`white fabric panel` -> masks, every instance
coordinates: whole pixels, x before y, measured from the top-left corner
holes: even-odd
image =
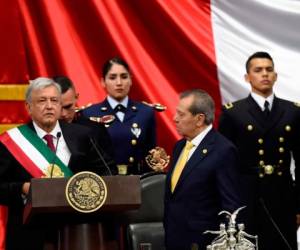
[[[278,74],[278,79],[274,89],[277,96],[294,101],[300,101],[300,13],[300,1],[282,0],[211,0],[212,18],[212,24],[214,36],[217,65],[222,98],[223,103],[231,102],[246,96],[250,89],[249,84],[244,81],[245,67],[245,63],[248,57],[253,53],[257,51],[265,51],[270,53],[274,60],[276,70]]]

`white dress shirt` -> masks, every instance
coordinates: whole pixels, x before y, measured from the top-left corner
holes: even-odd
[[[122,105],[123,105],[126,109],[128,105],[128,101],[129,99],[127,95],[121,102],[116,101],[115,99],[110,96],[107,96],[107,100],[109,104],[112,108],[113,109],[115,109],[117,105],[121,104]],[[116,112],[116,114],[120,121],[123,122],[125,114],[124,112]]]
[[[46,143],[47,143],[45,139],[43,137],[47,134],[51,134],[53,137],[53,142],[55,147],[57,148],[56,153],[57,156],[67,167],[70,161],[71,153],[67,145],[60,127],[59,122],[57,122],[53,130],[49,133],[48,133],[43,130],[33,121],[33,125],[35,129],[38,136]],[[61,134],[61,136],[58,141],[57,135],[59,131]]]
[[[251,95],[252,97],[259,106],[263,112],[265,108],[264,103],[265,105],[265,101],[268,101],[269,105],[269,109],[271,110],[273,105],[274,95],[274,93],[273,93],[269,96],[266,98],[263,97],[253,92],[251,92]]]

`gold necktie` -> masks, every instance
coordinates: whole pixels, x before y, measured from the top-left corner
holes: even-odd
[[[189,141],[187,141],[180,158],[177,163],[173,172],[171,180],[171,191],[173,192],[181,174],[184,167],[188,159],[189,154],[190,150],[194,147],[193,143],[192,143]]]

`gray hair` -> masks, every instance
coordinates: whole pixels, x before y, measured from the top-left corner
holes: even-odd
[[[59,93],[60,96],[62,92],[61,89],[61,88],[53,79],[44,77],[39,77],[33,80],[29,80],[29,85],[26,91],[25,98],[27,103],[30,103],[31,101],[31,94],[33,90],[42,89],[43,89],[50,86],[55,86],[57,89]]]
[[[188,90],[181,93],[180,95],[180,99],[187,98],[185,97],[193,96],[194,98],[192,105],[189,107],[189,111],[194,115],[199,114],[204,114],[205,118],[204,122],[207,126],[213,123],[215,115],[215,104],[212,98],[208,93],[203,90],[199,89],[191,89],[193,90]]]

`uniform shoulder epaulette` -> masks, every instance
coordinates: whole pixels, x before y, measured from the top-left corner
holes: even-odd
[[[298,107],[300,107],[300,102],[294,102],[294,105]]]
[[[231,103],[227,103],[223,106],[227,109],[231,109],[233,107],[233,103],[229,102]]]
[[[80,112],[89,107],[92,106],[92,103],[87,103],[89,104],[78,107],[75,107],[75,112]]]
[[[149,103],[145,101],[142,102],[142,103],[153,108],[155,110],[159,112],[165,111],[167,108],[168,107],[161,105],[163,104],[157,103]]]

